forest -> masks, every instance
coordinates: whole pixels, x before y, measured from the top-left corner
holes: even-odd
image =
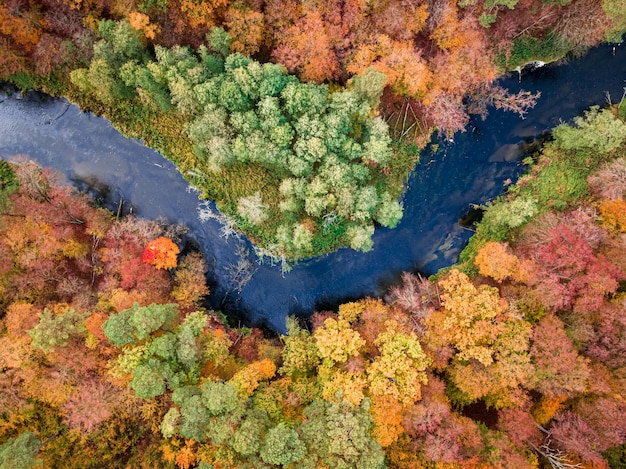
[[[482,207],[483,216],[458,263],[429,278],[409,272],[381,298],[363,298],[305,318],[288,318],[286,335],[253,327],[233,326],[223,314],[206,308],[208,262],[186,242],[185,228],[109,212],[63,183],[60,175],[25,160],[0,165],[0,469],[59,468],[120,468],[207,469],[244,468],[556,469],[567,468],[614,469],[626,467],[626,103],[592,108],[572,123],[558,125],[542,148],[524,161],[529,171],[502,196]],[[402,187],[433,131],[448,136],[464,130],[471,114],[484,115],[490,105],[524,115],[539,97],[526,92],[512,94],[496,84],[496,78],[533,60],[554,61],[604,41],[619,42],[626,27],[626,3],[615,0],[0,0],[0,78],[23,90],[38,89],[67,99],[107,119],[128,136],[139,138],[169,158],[205,198],[212,198],[231,223],[270,256],[294,261],[347,246],[367,252],[375,226],[395,227],[402,217]]]
[[[311,257],[345,246],[364,251],[371,249],[374,226],[395,227],[402,216],[401,193],[407,176],[419,159],[419,152],[435,130],[450,135],[465,128],[470,114],[484,114],[489,105],[523,114],[539,97],[526,92],[511,94],[494,82],[499,75],[534,60],[552,61],[604,41],[620,41],[626,26],[626,7],[621,0],[324,0],[153,0],[120,2],[113,0],[1,0],[0,7],[0,77],[24,90],[41,89],[56,96],[65,96],[85,109],[103,115],[127,135],[144,140],[176,164],[183,175],[226,215],[233,226],[247,235],[266,255],[291,261]]]
[[[626,103],[604,109],[594,107],[573,122],[553,128],[552,140],[526,162],[530,169],[505,195],[484,207],[484,216],[458,264],[428,279],[410,272],[382,298],[367,298],[340,305],[337,311],[317,311],[307,320],[289,317],[285,336],[249,327],[231,327],[221,313],[204,308],[206,268],[203,258],[183,243],[185,228],[109,213],[59,181],[59,176],[28,161],[0,164],[0,286],[2,315],[0,325],[0,468],[360,468],[623,468],[626,464],[626,254]]]

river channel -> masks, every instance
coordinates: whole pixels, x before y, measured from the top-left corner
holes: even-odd
[[[173,165],[141,142],[123,137],[105,119],[83,112],[66,101],[37,93],[0,95],[0,158],[13,160],[24,155],[44,166],[59,169],[78,189],[90,191],[102,204],[116,211],[120,200],[124,200],[124,210],[146,218],[162,218],[171,223],[182,223],[188,227],[188,239],[202,251],[209,263],[210,305],[247,324],[262,325],[281,332],[285,330],[285,317],[292,314],[306,316],[317,310],[333,309],[341,302],[366,296],[382,296],[391,284],[398,282],[402,271],[420,272],[428,275],[455,262],[472,233],[471,228],[458,223],[474,204],[482,204],[502,193],[524,171],[521,161],[528,146],[562,121],[566,122],[592,105],[605,105],[608,99],[618,103],[624,92],[626,73],[626,45],[601,45],[582,57],[509,75],[499,82],[513,93],[522,89],[542,93],[537,105],[522,119],[517,115],[493,109],[485,120],[473,118],[465,133],[456,133],[453,140],[437,140],[437,151],[425,151],[409,179],[403,200],[404,218],[396,229],[376,228],[373,251],[364,254],[345,248],[331,254],[300,262],[287,272],[275,265],[257,258],[249,241],[241,236],[223,237],[222,224],[206,216],[208,210],[214,210],[214,204],[201,201]]]

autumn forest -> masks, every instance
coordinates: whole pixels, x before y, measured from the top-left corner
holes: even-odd
[[[364,298],[305,318],[288,318],[286,334],[230,324],[227,316],[207,308],[206,260],[185,242],[185,227],[111,213],[65,184],[60,175],[24,159],[0,164],[0,469],[55,468],[303,468],[497,469],[626,468],[626,102],[590,109],[573,121],[555,127],[541,149],[524,160],[528,170],[507,192],[482,208],[483,216],[457,264],[429,278],[409,272],[381,298]],[[161,151],[206,198],[214,199],[231,224],[275,259],[299,260],[344,247],[369,251],[375,226],[395,227],[402,216],[402,187],[432,132],[450,136],[465,129],[470,114],[484,114],[490,105],[523,115],[540,96],[524,92],[513,94],[495,84],[495,78],[532,60],[552,61],[605,41],[619,41],[626,28],[626,7],[621,0],[385,0],[368,1],[230,0],[0,0],[0,77],[22,90],[41,89],[108,118],[118,129]]]

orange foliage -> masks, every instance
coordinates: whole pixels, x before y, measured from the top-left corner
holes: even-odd
[[[276,365],[271,359],[264,359],[250,364],[240,371],[235,374],[231,381],[239,390],[241,394],[250,396],[258,386],[260,381],[272,378],[276,372]]]
[[[229,0],[212,0],[208,1],[196,0],[181,0],[181,11],[191,27],[196,28],[203,26],[210,27],[217,25],[217,19],[220,14],[229,4]]]
[[[526,283],[530,278],[530,262],[521,262],[515,255],[511,253],[508,247],[508,243],[492,242],[490,241],[480,248],[474,261],[481,274],[492,278],[500,282],[508,278],[512,279],[519,282]]]
[[[622,199],[617,199],[613,200],[609,199],[604,199],[600,202],[599,207],[602,223],[604,225],[616,233],[622,233],[626,232],[626,202]]]
[[[422,58],[420,52],[415,49],[413,43],[409,41],[395,41],[385,35],[379,35],[373,43],[365,44],[357,48],[353,57],[346,68],[350,73],[357,74],[361,73],[370,66],[385,74],[387,78],[386,84],[391,87],[397,94],[414,97],[420,97],[425,93],[432,81],[432,75],[426,63]]]
[[[547,425],[557,412],[562,408],[563,404],[568,397],[564,394],[558,394],[554,395],[545,395],[536,403],[531,412],[532,416],[539,425]]]
[[[5,35],[11,37],[16,43],[20,45],[25,52],[31,52],[39,41],[42,31],[37,25],[45,25],[44,20],[39,17],[36,11],[18,11],[15,17],[4,2],[0,5],[0,32]]]
[[[339,77],[340,69],[338,59],[333,48],[332,38],[327,34],[324,23],[319,12],[315,10],[307,10],[302,18],[297,21],[295,25],[285,30],[281,38],[281,44],[275,49],[273,54],[277,61],[284,64],[291,71],[299,70],[300,77],[304,80],[320,83],[326,80]]]
[[[177,256],[180,251],[177,245],[170,239],[166,237],[160,237],[151,241],[147,244],[142,257],[143,262],[153,265],[158,269],[169,269],[177,267]]]
[[[266,27],[263,14],[257,11],[239,6],[235,7],[231,6],[227,11],[225,23],[231,36],[231,51],[241,53],[249,56],[259,51],[261,47],[265,45],[266,39]]]
[[[176,453],[175,461],[176,465],[182,469],[189,469],[197,463],[196,447],[196,443],[194,439],[189,439],[185,441],[185,446]]]
[[[143,32],[146,38],[150,39],[154,39],[159,30],[160,29],[158,25],[150,23],[150,18],[146,15],[139,12],[131,12],[128,17],[130,25],[135,29],[139,31]]]
[[[373,435],[382,447],[387,447],[394,443],[405,431],[402,422],[404,417],[405,409],[399,401],[388,395],[382,395],[373,397],[370,412],[373,418],[374,424]]]
[[[450,2],[446,2],[444,7],[440,13],[439,11],[439,21],[430,36],[435,42],[440,49],[447,50],[459,47],[464,45],[463,28],[459,21],[457,8],[455,4]]]
[[[38,323],[39,319],[37,315],[38,311],[33,304],[25,303],[13,303],[6,309],[5,324],[8,334],[16,337],[24,335],[28,330],[33,328]]]

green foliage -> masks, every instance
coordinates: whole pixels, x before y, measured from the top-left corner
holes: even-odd
[[[0,469],[29,469],[41,463],[37,458],[37,453],[42,443],[36,435],[29,431],[25,431],[16,438],[9,439],[8,441],[0,446]]]
[[[562,124],[553,129],[552,134],[558,147],[567,150],[591,150],[596,153],[608,153],[620,147],[626,137],[626,124],[619,119],[615,118],[611,109],[606,109],[600,110],[599,106],[592,106],[589,111],[585,112],[584,117],[576,117],[574,120],[575,127],[567,124]]]
[[[9,196],[17,191],[19,187],[19,181],[16,177],[13,167],[7,162],[0,159],[0,210],[6,209],[9,201]]]
[[[129,386],[134,390],[137,397],[143,399],[147,399],[161,395],[165,392],[166,382],[171,376],[171,370],[163,363],[157,360],[152,359],[140,364],[132,371],[133,379]]]
[[[504,241],[511,229],[518,228],[538,213],[538,208],[537,201],[531,198],[519,197],[511,200],[500,201],[486,206],[483,218],[479,228],[482,236],[487,239],[495,241]]]
[[[217,27],[213,27],[207,37],[207,40],[212,50],[220,54],[224,57],[228,56],[230,52],[231,38],[229,34],[222,28]]]
[[[48,353],[52,352],[56,346],[66,347],[71,338],[84,335],[86,330],[84,326],[84,321],[89,314],[82,314],[78,313],[73,309],[66,310],[64,314],[55,316],[51,311],[46,308],[43,312],[38,314],[40,319],[38,324],[28,332],[32,339],[32,347]]]
[[[306,447],[294,430],[282,423],[268,430],[260,450],[260,455],[263,460],[269,464],[280,465],[284,467],[294,462],[301,460],[306,454]]]
[[[504,60],[502,65],[509,69],[514,69],[515,67],[522,66],[530,62],[538,60],[548,62],[557,60],[565,55],[568,51],[565,45],[558,38],[554,33],[550,33],[541,38],[537,38],[532,36],[522,35],[514,39],[514,43],[508,59]]]
[[[361,407],[356,408],[345,401],[339,403],[316,400],[304,410],[306,419],[300,430],[301,438],[305,442],[311,453],[318,455],[322,462],[329,467],[340,469],[376,469],[385,467],[385,456],[383,450],[371,435],[372,419],[368,411],[369,400],[365,399]]]
[[[360,74],[353,77],[348,81],[348,89],[362,96],[372,109],[378,108],[383,92],[384,86],[386,85],[387,77],[382,73],[371,67],[369,67]]]
[[[201,47],[196,53],[188,48],[155,48],[156,62],[139,57],[132,47],[121,47],[119,53],[133,59],[119,64],[124,86],[139,90],[139,95],[145,103],[156,103],[164,112],[173,104],[178,112],[189,119],[186,130],[194,145],[197,169],[239,178],[238,186],[224,192],[229,203],[221,205],[265,247],[275,254],[295,258],[310,256],[324,246],[326,250],[339,244],[347,244],[362,250],[370,249],[374,217],[380,212],[380,222],[392,227],[402,214],[393,199],[399,188],[386,188],[383,180],[374,181],[390,163],[393,154],[387,124],[383,119],[372,115],[373,106],[379,101],[385,77],[372,69],[353,79],[349,88],[330,92],[327,86],[300,82],[276,64],[261,64],[240,54],[228,54],[228,37],[222,29],[214,28],[209,37],[211,48],[222,55],[217,57]],[[355,225],[352,231],[313,230],[309,218],[319,225],[330,214],[338,218],[337,225],[350,221]],[[258,183],[246,175],[267,169],[279,182],[273,185],[260,177]],[[297,191],[276,190],[295,177],[302,189]],[[89,83],[89,71],[77,73],[77,80]],[[114,80],[113,74],[103,74],[104,78]],[[106,65],[118,59],[106,57]],[[94,54],[99,61],[102,54]]]
[[[261,447],[262,436],[267,428],[269,420],[266,413],[258,410],[253,410],[247,413],[245,418],[237,428],[229,444],[235,451],[243,457],[248,457],[258,453]]]
[[[316,369],[319,362],[319,358],[315,341],[309,332],[299,327],[296,319],[292,317],[287,317],[287,335],[282,337],[284,344],[282,352],[283,364],[279,372],[288,376],[305,376]]]
[[[106,104],[113,104],[116,100],[129,98],[135,95],[134,89],[126,84],[121,75],[122,66],[128,62],[144,63],[148,57],[147,50],[140,40],[140,32],[131,27],[127,20],[118,22],[108,20],[101,20],[98,27],[98,34],[102,39],[94,45],[93,58],[88,68],[74,69],[70,74],[71,81],[84,92],[97,96],[97,99]]]
[[[168,304],[164,305],[154,304],[148,306],[140,307],[137,302],[132,307],[117,314],[112,314],[109,318],[102,326],[106,336],[112,343],[119,347],[123,345],[145,340],[154,332],[162,328],[167,330],[171,328],[178,315],[177,305],[173,304]]]
[[[375,218],[380,224],[389,228],[395,228],[402,218],[403,213],[403,209],[399,202],[386,192],[382,194],[381,203],[376,214]]]
[[[613,447],[604,452],[603,455],[606,459],[610,468],[611,469],[620,469],[626,467],[626,443],[618,446]]]
[[[621,0],[603,0],[602,5],[603,10],[607,16],[607,17],[611,19],[611,27],[605,32],[605,39],[610,42],[621,43],[624,32],[626,32],[626,7]]]
[[[102,327],[108,339],[118,347],[123,347],[122,352],[112,364],[111,372],[116,376],[132,375],[131,387],[139,398],[145,399],[163,394],[166,388],[172,390],[184,385],[197,383],[200,377],[200,368],[212,358],[210,350],[200,344],[200,337],[209,322],[203,312],[195,312],[188,315],[182,324],[178,324],[178,307],[174,304],[159,305],[155,304],[143,307],[136,304],[131,308],[110,316]]]

